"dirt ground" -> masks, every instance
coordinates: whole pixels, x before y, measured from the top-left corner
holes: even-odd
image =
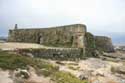
[[[13,42],[10,42],[6,43],[0,43],[0,48],[3,49],[9,49],[7,50],[11,49],[22,48],[45,48],[45,46],[37,44],[29,43],[17,43]]]
[[[0,49],[5,50],[11,50],[25,48],[42,48],[51,49],[49,48],[54,49],[63,49],[63,48],[57,47],[51,47],[43,45],[32,43],[25,43],[11,42],[3,42],[5,43],[0,43]],[[66,49],[71,49],[69,48],[65,48]]]
[[[64,71],[69,72],[73,74],[77,77],[80,78],[80,76],[85,79],[87,79],[91,82],[89,83],[125,83],[125,79],[115,74],[111,71],[112,67],[116,67],[125,66],[124,64],[123,66],[123,62],[121,62],[105,61],[98,58],[89,58],[89,59],[77,61],[57,61],[59,62],[52,60],[54,61],[49,60],[50,63],[51,61],[51,63],[59,66],[59,70],[62,71]],[[0,43],[0,49],[5,50],[12,50],[18,48],[52,48],[50,47],[49,47],[37,44],[27,43],[17,43],[10,42],[6,43]],[[51,83],[49,78],[40,77],[36,75],[33,69],[30,70],[31,75],[31,79],[27,80],[30,81],[36,81],[36,83],[45,83]],[[0,70],[0,83],[13,83],[13,81],[9,76],[9,71],[6,71]],[[42,79],[43,80],[40,80],[38,79]],[[38,82],[38,81],[38,80],[40,81]]]
[[[56,61],[51,61],[51,63],[58,65],[60,69],[60,71],[64,71],[69,72],[73,74],[78,77],[82,76],[87,79],[88,79],[90,83],[125,83],[125,79],[120,77],[116,75],[111,71],[112,67],[114,67],[125,66],[124,64],[123,66],[123,62],[119,62],[105,61],[100,59],[94,58],[89,58],[89,59],[78,61],[80,62],[68,61],[59,61],[57,64]]]

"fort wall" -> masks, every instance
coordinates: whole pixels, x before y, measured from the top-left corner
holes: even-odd
[[[49,59],[49,58],[53,59],[57,59],[60,60],[58,59],[63,60],[71,60],[82,59],[83,57],[83,53],[82,55],[83,50],[79,48],[69,48],[55,49],[48,49],[43,48],[39,49],[21,49],[19,50],[20,54],[28,56],[38,57],[43,58]]]
[[[18,29],[10,30],[9,32],[9,36],[8,41],[13,42],[21,42],[32,43],[36,43],[50,46],[59,47],[74,47],[83,48],[84,46],[84,36],[86,32],[86,26],[81,24],[75,24],[73,25],[61,26],[57,27],[43,28],[35,29],[37,28],[33,29]]]
[[[41,44],[47,46],[63,48],[63,50],[57,49],[39,49],[35,50],[35,49],[31,51],[27,49],[28,50],[24,50],[22,49],[23,52],[29,52],[35,56],[46,58],[53,58],[51,57],[58,58],[62,58],[63,56],[63,59],[68,57],[69,58],[83,58],[85,56],[97,56],[97,51],[112,52],[114,51],[114,48],[112,44],[111,38],[103,36],[95,36],[86,30],[86,26],[82,24],[73,24],[75,25],[70,25],[54,27],[46,28],[22,29],[18,29],[17,27],[14,29],[9,31],[9,35],[8,40],[10,42],[19,42],[32,43],[36,43]],[[67,49],[67,48],[71,48],[72,49]]]
[[[114,52],[114,49],[111,38],[104,36],[95,36],[95,43],[96,47],[98,50],[102,50],[106,52]]]

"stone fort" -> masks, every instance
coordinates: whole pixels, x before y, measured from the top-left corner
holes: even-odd
[[[56,27],[44,28],[26,29],[19,29],[15,28],[14,30],[10,30],[9,33],[9,41],[16,42],[21,42],[32,43],[36,43],[46,45],[54,45],[61,46],[61,45],[65,47],[74,47],[83,48],[84,46],[84,42],[86,30],[86,26],[81,24],[73,24],[75,25],[60,26]]]
[[[90,50],[101,49],[104,51],[109,52],[114,50],[113,47],[112,43],[111,38],[103,36],[95,36],[92,34],[88,32],[87,31],[86,25],[82,24],[76,24],[61,26],[45,28],[35,28],[25,29],[27,28],[22,29],[18,29],[17,24],[15,25],[15,29],[11,30],[9,30],[9,34],[8,41],[11,42],[20,42],[31,43],[35,43],[44,45],[54,47],[60,47],[65,49],[66,48],[73,48],[71,49],[75,48],[82,49],[83,52],[81,53],[85,53],[86,49]]]

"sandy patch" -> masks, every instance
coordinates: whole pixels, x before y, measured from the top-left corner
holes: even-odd
[[[9,71],[4,71],[0,69],[0,83],[13,83],[13,80],[10,78]]]

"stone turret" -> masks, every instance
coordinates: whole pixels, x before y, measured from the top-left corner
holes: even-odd
[[[18,25],[16,23],[14,28],[15,30],[18,29]]]

